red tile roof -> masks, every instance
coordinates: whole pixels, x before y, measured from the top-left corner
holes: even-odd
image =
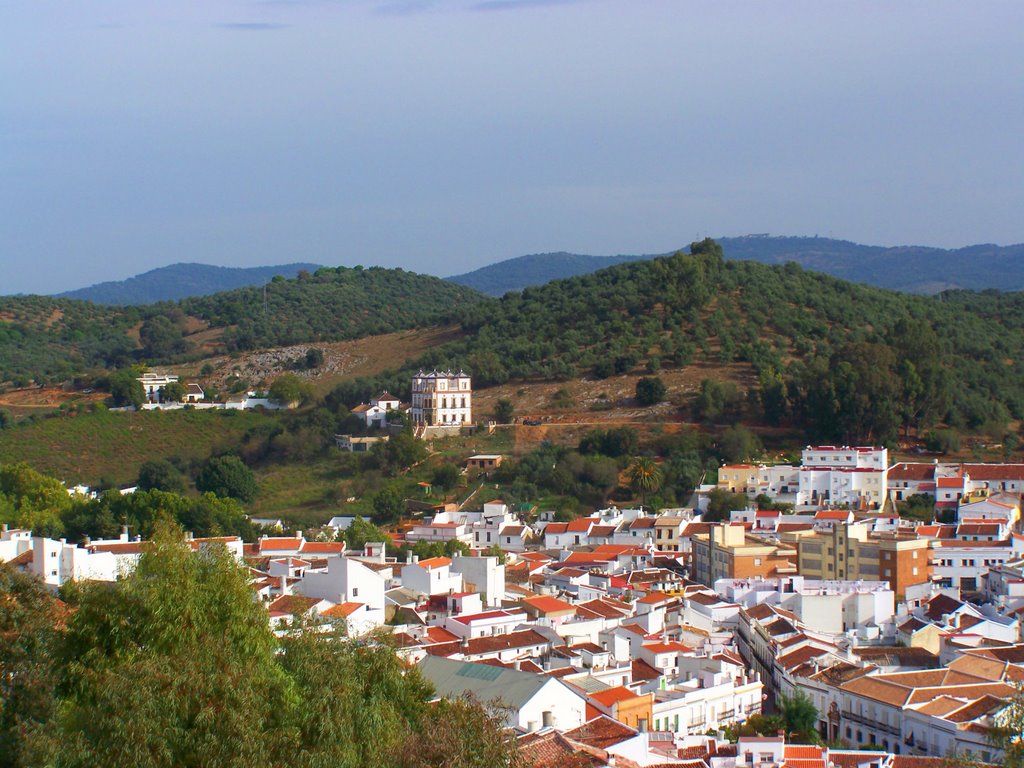
[[[274,600],[268,605],[268,609],[271,613],[284,614],[299,615],[308,611],[320,601],[318,598],[299,596],[300,595],[284,595]]]
[[[92,552],[107,552],[115,554],[142,554],[150,542],[116,542],[118,543],[98,544],[93,544],[88,547]]]
[[[307,542],[302,545],[300,552],[303,554],[341,554],[345,549],[345,544],[342,542]]]
[[[421,560],[416,564],[423,568],[429,570],[446,566],[449,566],[453,563],[451,559],[447,557],[435,557]]]
[[[346,618],[364,606],[364,603],[354,602],[343,602],[324,611],[321,615],[328,618]]]
[[[642,647],[656,654],[667,653],[681,653],[688,652],[692,649],[682,643],[674,641],[669,642],[645,643]]]
[[[566,731],[564,735],[568,738],[595,747],[604,749],[636,736],[637,731],[603,714],[572,730]]]
[[[588,694],[590,698],[608,709],[621,701],[625,701],[637,698],[637,694],[622,686],[619,686]]]
[[[908,481],[913,480],[921,482],[925,481],[929,481],[933,479],[936,465],[928,463],[900,463],[888,470],[888,480]]]
[[[557,598],[551,596],[537,595],[539,596],[523,598],[521,603],[539,614],[545,615],[569,613],[575,612],[575,607],[571,604]]]
[[[468,624],[475,621],[482,621],[504,617],[510,619],[515,619],[517,615],[503,610],[492,611],[469,615],[457,616],[451,617],[456,621],[463,624]],[[525,615],[519,612],[518,616],[522,617]]]
[[[567,526],[567,532],[578,533],[584,533],[588,531],[592,525],[600,524],[599,518],[579,518],[569,522]]]
[[[1024,464],[964,464],[961,469],[973,480],[1024,480]]]
[[[486,636],[468,640],[464,643],[460,641],[439,644],[427,648],[427,652],[432,655],[449,657],[458,654],[472,656],[550,644],[548,639],[534,630],[529,629],[501,635]]]
[[[299,538],[292,538],[275,537],[262,539],[259,542],[260,551],[281,550],[294,550],[298,551],[303,544],[303,540]]]

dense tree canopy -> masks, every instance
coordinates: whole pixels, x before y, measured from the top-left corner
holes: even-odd
[[[217,496],[233,498],[244,502],[253,501],[258,490],[254,474],[238,456],[227,455],[212,458],[204,464],[196,478],[196,487],[199,491],[212,493]]]
[[[514,742],[488,708],[469,701],[430,706],[431,688],[414,669],[407,669],[383,638],[347,639],[333,632],[298,632],[279,640],[271,630],[266,609],[252,597],[247,570],[222,547],[210,547],[198,555],[183,543],[180,528],[161,527],[133,573],[113,584],[85,583],[70,591],[75,610],[66,624],[54,621],[54,601],[35,580],[0,567],[0,631],[15,642],[0,645],[0,766],[147,768],[272,765],[350,768],[417,768],[513,766],[516,759]]]

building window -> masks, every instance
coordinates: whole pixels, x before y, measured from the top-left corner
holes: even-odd
[[[354,587],[352,591],[352,595],[353,597],[357,597],[358,595],[358,591],[359,591],[357,587]]]

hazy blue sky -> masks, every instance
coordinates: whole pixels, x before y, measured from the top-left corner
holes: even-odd
[[[1024,242],[1024,2],[904,2],[612,0],[177,0],[0,0],[0,293],[60,291],[184,260],[243,266],[294,261],[397,266],[446,276],[524,253],[560,250],[599,254],[667,251],[705,234],[830,234],[864,243],[950,245]]]

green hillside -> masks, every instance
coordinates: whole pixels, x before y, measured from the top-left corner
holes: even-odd
[[[435,324],[455,311],[485,299],[473,290],[438,279],[401,270],[350,268],[325,268],[290,279],[276,277],[264,288],[243,288],[210,296],[141,307],[114,307],[73,300],[36,296],[0,297],[0,384],[59,381],[89,369],[122,367],[136,361],[159,362],[223,351],[260,348],[304,342],[344,340]]]
[[[792,263],[782,266],[725,260],[720,246],[709,240],[692,245],[695,252],[622,265],[503,296],[497,303],[465,308],[457,316],[468,336],[419,362],[466,366],[483,385],[515,380],[602,377],[648,367],[684,366],[696,359],[749,363],[761,383],[750,399],[768,423],[794,423],[820,438],[855,441],[892,439],[899,430],[923,430],[944,422],[958,428],[1000,428],[1024,413],[1024,300],[1020,294],[958,292],[932,297],[899,294],[806,271]]]

